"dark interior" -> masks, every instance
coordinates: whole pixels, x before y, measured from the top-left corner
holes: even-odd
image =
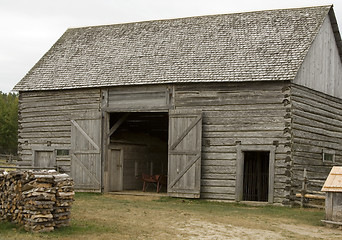
[[[142,175],[160,175],[167,176],[168,158],[168,114],[158,112],[154,113],[148,112],[149,113],[142,112],[138,113],[133,113],[120,113],[110,113],[110,127],[114,126],[116,122],[120,120],[124,116],[128,116],[111,137],[111,146],[122,149],[123,153],[123,190],[142,190],[143,182]],[[147,191],[156,191],[156,184],[148,184]],[[164,187],[162,191],[166,190]]]
[[[243,200],[248,201],[268,201],[268,190],[269,168],[269,152],[257,151],[245,151],[244,154],[244,165],[243,188]]]
[[[118,140],[118,139],[127,140],[127,137],[126,133],[135,133],[144,136],[148,135],[148,136],[157,138],[166,143],[168,139],[168,113],[130,113],[126,119],[120,126],[116,132],[112,135],[113,139]],[[112,127],[120,118],[127,113],[110,113],[110,127]]]

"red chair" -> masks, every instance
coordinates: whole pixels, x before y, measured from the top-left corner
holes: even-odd
[[[158,192],[158,182],[155,176],[142,173],[142,179],[144,183],[143,184],[143,192],[145,192],[147,188],[150,183],[155,184],[157,184],[157,190]]]

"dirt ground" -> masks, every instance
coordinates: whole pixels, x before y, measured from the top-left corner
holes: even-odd
[[[256,239],[342,239],[342,235],[341,231],[334,230],[321,227],[298,226],[290,224],[280,224],[274,223],[270,225],[277,231],[261,229],[250,227],[249,228],[236,226],[226,223],[214,223],[203,220],[195,220],[193,219],[183,227],[177,227],[174,229],[178,232],[177,237],[182,238],[184,234],[186,239]]]

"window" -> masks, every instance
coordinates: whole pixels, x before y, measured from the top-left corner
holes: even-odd
[[[57,156],[68,156],[69,154],[69,150],[67,149],[57,149]]]
[[[329,150],[323,149],[323,153],[322,151],[323,157],[323,162],[329,162],[334,163],[335,161],[335,152],[333,150]]]

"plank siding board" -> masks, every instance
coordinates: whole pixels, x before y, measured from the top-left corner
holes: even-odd
[[[108,107],[116,109],[124,109],[129,108],[133,109],[140,110],[144,108],[146,109],[161,108],[168,109],[170,102],[170,88],[166,85],[145,85],[143,86],[125,86],[109,88],[108,95]]]
[[[47,146],[47,141],[51,142],[51,147],[55,149],[70,149],[71,125],[71,115],[79,113],[81,114],[87,111],[98,111],[100,102],[100,89],[87,89],[85,90],[68,90],[54,91],[32,92],[20,92],[19,123],[19,152],[20,160],[17,165],[24,166],[28,166],[32,165],[33,155],[32,149],[36,149]],[[71,169],[70,156],[66,157],[61,157],[57,156],[56,159],[57,166],[61,167],[66,173],[70,174]]]
[[[328,175],[332,166],[337,164],[338,165],[342,163],[342,147],[341,143],[342,135],[342,110],[342,100],[295,84],[291,86],[292,95],[291,100],[293,121],[292,128],[292,156],[293,166],[292,170],[293,186],[294,191],[300,191],[301,187],[302,179],[304,168],[307,170],[308,178],[312,180],[319,180],[324,181]],[[335,153],[335,163],[322,162],[322,153],[324,149],[333,150]],[[309,184],[308,190],[319,190],[318,186]]]
[[[287,156],[288,150],[284,145],[290,141],[283,132],[286,127],[286,122],[285,117],[290,111],[289,107],[284,106],[283,100],[288,92],[284,93],[283,89],[287,88],[288,83],[280,83],[222,84],[207,84],[177,85],[175,88],[175,109],[184,109],[195,106],[203,111],[202,145],[202,164],[201,197],[210,199],[235,200],[236,160],[236,141],[241,141],[242,144],[254,146],[271,146],[275,140],[279,142],[279,146],[276,151],[275,160],[275,165],[282,169],[275,172],[275,181],[283,184],[289,179],[284,175],[287,165],[284,160]],[[284,200],[283,192],[280,196],[275,196],[275,199],[282,199],[280,202]]]

